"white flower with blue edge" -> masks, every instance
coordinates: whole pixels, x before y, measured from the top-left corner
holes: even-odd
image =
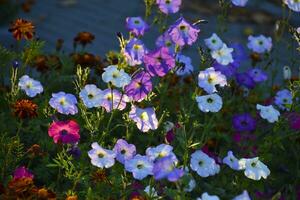
[[[22,89],[21,90],[25,91],[26,95],[30,97],[34,97],[38,94],[42,93],[43,91],[43,87],[40,82],[35,80],[31,78],[27,75],[23,75],[19,80],[18,86]]]

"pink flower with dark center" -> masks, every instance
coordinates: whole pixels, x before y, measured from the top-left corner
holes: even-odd
[[[13,176],[13,178],[14,180],[24,178],[29,178],[33,179],[34,177],[34,175],[24,166],[22,166],[16,169],[15,170]]]
[[[65,121],[59,121],[53,122],[50,126],[48,130],[48,133],[50,137],[53,137],[54,143],[58,143],[59,142],[64,144],[71,143],[75,143],[79,141],[80,137],[79,132],[80,128],[76,121],[72,120],[69,120]]]

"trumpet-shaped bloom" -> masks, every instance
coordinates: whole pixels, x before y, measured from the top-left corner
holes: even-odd
[[[250,73],[243,72],[245,73],[240,73],[236,74],[236,79],[238,84],[245,87],[249,89],[253,89],[255,86],[256,85],[254,80],[253,79],[249,74]]]
[[[176,45],[175,44],[172,40],[169,34],[167,33],[169,32],[165,32],[165,33],[158,37],[156,41],[156,45],[158,48],[163,47],[167,47],[169,51],[169,53],[173,55],[175,52]]]
[[[293,98],[292,94],[289,90],[285,89],[278,91],[276,94],[274,102],[280,109],[285,110],[289,110],[291,109],[287,106],[292,104],[292,98]]]
[[[232,48],[228,48],[226,44],[223,43],[223,46],[220,48],[216,50],[213,50],[211,53],[212,58],[214,58],[219,64],[223,65],[227,65],[234,62],[233,58],[232,53],[234,49]]]
[[[143,71],[141,72],[140,72],[133,77],[131,81],[125,88],[125,92],[128,97],[134,99],[132,100],[137,101],[139,102],[145,99],[147,96],[152,90],[152,84],[151,77],[149,74],[149,73]]]
[[[141,40],[134,38],[133,38],[129,40],[124,49],[123,53],[127,62],[129,66],[134,66],[142,64],[144,55],[146,54],[147,50],[145,46]]]
[[[243,193],[233,198],[232,200],[251,200],[251,199],[247,191],[245,190],[244,189]]]
[[[284,3],[292,10],[296,12],[300,12],[300,1],[298,0],[284,0]]]
[[[79,95],[82,100],[84,104],[87,108],[99,107],[101,105],[102,101],[102,90],[98,89],[96,85],[92,84],[88,84],[80,91]]]
[[[217,112],[221,110],[223,103],[222,98],[217,94],[212,94],[208,95],[198,96],[197,95],[196,100],[198,104],[199,109],[203,112]]]
[[[266,179],[270,174],[270,171],[266,165],[260,161],[258,157],[256,157],[254,158],[246,159],[244,158],[239,161],[241,166],[245,169],[244,173],[247,178],[255,180],[259,180],[262,178]]]
[[[151,162],[147,156],[142,156],[138,154],[131,159],[127,160],[125,160],[125,167],[126,171],[128,171],[132,173],[134,178],[138,180],[141,180],[148,176],[153,174],[153,162]]]
[[[209,157],[209,156],[200,150],[196,150],[191,156],[190,166],[193,171],[196,171],[199,176],[204,177],[212,176],[220,172],[220,166],[217,164],[216,163],[214,159]]]
[[[49,103],[52,108],[56,109],[58,113],[69,115],[69,114],[74,115],[78,112],[78,109],[76,105],[77,104],[77,100],[75,96],[72,94],[68,94],[64,92],[60,92],[58,93],[54,93],[53,92],[52,97],[49,102]]]
[[[131,78],[123,69],[119,70],[117,66],[113,65],[112,65],[110,66],[109,66],[104,69],[104,73],[102,74],[102,78],[104,82],[108,83],[110,82],[115,86],[120,88],[125,86],[130,83],[131,79]]]
[[[95,142],[91,144],[92,148],[89,152],[88,150],[88,155],[91,159],[91,164],[102,169],[103,168],[108,168],[112,167],[115,163],[115,160],[116,154],[114,151],[105,149],[100,146],[97,142]]]
[[[127,17],[126,20],[126,28],[132,33],[136,36],[140,36],[144,35],[145,32],[149,30],[149,25],[140,17]]]
[[[123,94],[121,94],[118,90],[112,89],[107,89],[103,91],[103,94],[101,106],[104,107],[107,112],[111,112],[114,109],[122,110],[126,108],[126,103],[129,102],[129,99],[127,95]]]
[[[159,180],[166,178],[170,181],[173,182],[177,181],[180,178],[184,175],[184,173],[183,169],[180,169],[176,168],[173,160],[172,156],[166,156],[164,157],[159,159],[154,163],[153,170],[154,179]]]
[[[175,59],[169,52],[168,48],[166,47],[162,47],[158,49],[145,55],[144,57],[144,61],[146,70],[150,73],[151,76],[158,76],[162,77],[166,75],[171,69],[175,67]]]
[[[235,170],[241,170],[240,163],[239,165],[239,160],[234,156],[232,151],[228,151],[227,155],[228,156],[224,157],[223,162],[224,163],[230,167],[231,168]]]
[[[234,115],[233,118],[233,128],[237,131],[251,131],[255,130],[256,126],[256,122],[254,118],[248,113],[245,113],[243,114]]]
[[[161,11],[162,12],[166,14],[174,13],[178,12],[182,2],[181,0],[156,0],[156,2],[158,5],[158,6]]]
[[[280,112],[277,110],[271,105],[267,106],[262,106],[264,105],[257,104],[256,106],[257,110],[261,111],[260,112],[260,116],[264,119],[266,119],[268,122],[273,123],[276,121],[278,121],[279,115],[280,117]]]
[[[268,78],[267,74],[263,71],[257,68],[254,68],[248,71],[249,76],[253,79],[253,81],[257,83],[262,82],[267,80]]]
[[[202,198],[197,198],[197,200],[220,200],[218,196],[214,195],[210,195],[206,192],[202,194],[201,197]]]
[[[257,53],[261,53],[270,52],[272,48],[272,38],[268,37],[263,36],[265,35],[253,36],[252,35],[248,37],[248,48]]]
[[[80,137],[79,133],[80,129],[80,127],[75,120],[69,120],[67,121],[54,121],[50,126],[48,130],[48,132],[49,136],[53,138],[54,142],[55,143],[56,143],[60,142],[64,144],[73,143],[73,144],[79,141]]]
[[[180,65],[180,67],[176,70],[176,74],[179,76],[189,75],[194,71],[194,67],[193,67],[191,58],[180,54],[177,54],[176,59],[176,60]]]
[[[140,130],[143,132],[147,132],[151,129],[152,130],[154,130],[158,128],[158,121],[156,117],[154,109],[150,107],[142,109],[143,108],[139,108],[133,105],[132,104],[131,110],[129,114],[129,118],[130,118],[134,121],[135,121],[138,128]]]
[[[175,154],[173,152],[173,147],[169,145],[165,144],[161,144],[155,147],[148,147],[146,150],[146,154],[152,162],[156,160],[164,157],[169,156],[171,157],[174,163],[177,163],[178,161]]]
[[[30,97],[34,97],[38,94],[42,93],[43,91],[43,87],[40,82],[35,80],[31,78],[27,75],[23,75],[19,80],[18,86],[22,89],[21,90],[25,91],[26,95]]]
[[[247,4],[248,0],[231,0],[232,3],[236,6],[243,7]]]
[[[211,67],[203,71],[200,71],[199,75],[198,76],[198,86],[204,89],[207,93],[211,94],[212,93],[217,92],[217,90],[215,86],[218,85],[222,87],[224,87],[227,83],[226,76],[224,75],[220,72],[215,70],[215,69]]]
[[[128,144],[127,141],[126,141],[122,139],[118,139],[118,140],[115,145],[113,149],[113,150],[116,154],[116,158],[120,163],[124,164],[125,162],[125,160],[132,159],[136,153],[136,149],[135,145],[131,144]]]
[[[174,43],[181,47],[187,45],[192,45],[197,40],[200,29],[199,29],[194,26],[190,24],[182,17],[175,22],[175,24],[170,27],[168,32],[171,38]]]
[[[211,51],[217,50],[223,47],[223,42],[218,36],[216,33],[213,33],[212,36],[204,40],[205,41],[205,45],[211,50],[213,50]]]

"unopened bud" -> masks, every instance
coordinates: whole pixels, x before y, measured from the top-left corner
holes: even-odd
[[[291,70],[289,66],[284,66],[283,69],[283,76],[284,80],[290,80],[291,78],[291,74],[292,76]]]

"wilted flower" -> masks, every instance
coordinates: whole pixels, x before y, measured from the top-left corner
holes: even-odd
[[[232,200],[251,200],[251,199],[247,191],[245,190],[244,189],[243,193],[233,198]]]
[[[191,154],[191,157],[190,166],[193,171],[196,171],[199,176],[204,177],[212,176],[220,172],[220,166],[217,164],[216,163],[214,159],[209,157],[209,156],[202,151],[200,150],[198,150]]]
[[[30,97],[34,97],[38,94],[42,93],[43,91],[43,87],[40,82],[35,80],[31,78],[27,75],[23,75],[19,80],[18,86],[24,91],[26,92],[26,96],[27,95]]]
[[[220,48],[216,50],[213,50],[211,53],[212,58],[214,58],[218,63],[223,65],[227,65],[234,62],[232,55],[232,52],[235,50],[232,48],[227,47],[227,45],[223,43],[223,46]]]
[[[239,161],[241,166],[245,169],[244,173],[246,177],[247,177],[254,180],[259,180],[262,178],[266,179],[270,174],[270,171],[266,165],[260,161],[258,157],[253,158],[247,159],[244,158]]]
[[[274,102],[280,109],[285,110],[291,110],[289,109],[291,108],[287,107],[293,103],[292,99],[293,99],[292,93],[288,90],[287,89],[283,89],[283,90],[278,91],[276,94]]]
[[[13,175],[13,179],[15,180],[17,179],[28,178],[33,179],[34,177],[34,175],[24,166],[22,166],[16,169],[15,170]]]
[[[50,126],[48,130],[48,133],[50,137],[52,137],[55,143],[62,142],[60,143],[66,144],[73,143],[73,144],[79,141],[80,137],[79,132],[80,128],[76,121],[72,120],[68,120],[66,121],[54,121]]]
[[[92,148],[89,152],[88,150],[88,155],[91,159],[91,164],[102,169],[103,168],[108,168],[112,167],[115,163],[115,160],[116,154],[114,151],[105,149],[100,146],[97,142],[95,142],[91,144]]]
[[[238,6],[243,7],[247,4],[248,0],[231,0],[232,3],[236,6]]]
[[[194,26],[190,24],[182,17],[175,22],[175,24],[170,27],[168,32],[173,42],[181,47],[187,45],[192,45],[197,40],[200,29],[199,29]]]
[[[132,33],[136,36],[140,36],[144,35],[144,34],[148,29],[149,31],[149,25],[140,17],[127,17],[126,20],[126,28]]]
[[[153,173],[155,180],[158,180],[166,178],[170,181],[173,182],[177,181],[180,178],[184,175],[184,173],[183,169],[176,168],[172,156],[164,156],[166,157],[159,158],[154,164],[153,169]]]
[[[256,122],[254,118],[248,113],[246,113],[242,114],[234,115],[233,120],[233,126],[236,131],[251,131],[255,130],[256,126]]]
[[[252,68],[254,69],[250,69],[248,72],[249,76],[253,79],[253,81],[257,83],[265,81],[269,78],[268,77],[266,73],[260,69],[256,68]]]
[[[151,76],[158,76],[162,77],[166,75],[171,69],[175,67],[175,59],[170,53],[167,47],[162,47],[158,49],[149,53],[144,56],[144,61],[146,70],[150,73]]]
[[[162,12],[166,14],[174,13],[178,12],[182,2],[181,0],[156,0],[157,5],[158,3],[159,8],[161,11]]]
[[[146,98],[148,94],[152,91],[152,84],[151,77],[149,74],[149,73],[143,71],[141,72],[140,72],[133,77],[130,83],[126,86],[125,87],[125,92],[128,97],[134,99],[132,100],[137,101],[139,102]]]
[[[92,43],[92,42],[95,38],[95,37],[92,33],[88,32],[79,32],[75,38],[74,37],[74,41],[75,43],[79,43],[83,46],[88,45],[86,44]]]
[[[125,47],[123,51],[123,53],[127,62],[129,66],[134,66],[142,64],[144,56],[147,52],[147,50],[145,46],[141,40],[134,38],[133,38],[129,40]]]
[[[212,50],[212,51],[221,49],[223,46],[223,42],[218,36],[216,33],[213,33],[212,36],[204,40],[205,41],[205,45],[211,50]]]
[[[121,94],[118,90],[112,89],[107,89],[103,91],[103,97],[102,101],[101,106],[104,107],[107,112],[110,112],[114,109],[122,110],[126,108],[126,103],[129,102],[129,99],[127,95],[123,94]]]
[[[191,58],[183,55],[181,54],[177,54],[176,58],[176,62],[178,62],[180,67],[176,70],[176,74],[179,76],[189,75],[194,71],[194,67],[193,67]]]
[[[54,93],[53,92],[52,97],[49,102],[50,106],[58,111],[59,113],[69,115],[69,114],[74,115],[78,112],[78,109],[76,105],[77,104],[77,100],[75,96],[73,94],[69,94],[64,92],[57,92],[59,93]]]
[[[213,67],[211,67],[203,71],[200,71],[199,75],[198,76],[198,86],[204,89],[207,93],[211,94],[212,93],[217,92],[217,90],[215,86],[218,85],[222,87],[223,87],[228,84],[227,83],[226,77],[220,72],[215,70]]]
[[[235,170],[241,170],[240,163],[239,165],[239,160],[234,156],[232,151],[228,151],[227,156],[223,158],[223,163],[227,164],[229,167]]]
[[[115,86],[120,88],[125,86],[130,83],[131,79],[131,78],[124,70],[124,69],[119,70],[117,66],[113,65],[112,65],[110,66],[109,66],[104,69],[104,73],[102,74],[102,78],[104,82],[109,83],[109,82],[113,84]]]
[[[13,107],[13,111],[14,115],[20,118],[20,119],[31,118],[37,117],[37,111],[38,107],[37,104],[36,104],[30,100],[25,99],[21,99],[21,100],[16,101],[14,105],[11,107]]]
[[[218,112],[222,108],[223,102],[221,97],[217,94],[212,94],[208,95],[198,96],[197,95],[196,100],[198,104],[199,109],[203,112]]]
[[[118,139],[113,149],[113,150],[116,154],[116,159],[123,164],[126,162],[124,161],[130,159],[134,157],[136,153],[136,149],[135,145],[131,144],[128,144],[127,141],[126,141],[122,139]]]
[[[255,36],[250,35],[248,38],[248,48],[257,53],[261,53],[270,52],[272,48],[272,38],[268,37],[263,36],[265,35],[260,35],[255,37]]]
[[[13,37],[17,40],[21,40],[23,38],[27,40],[31,40],[33,38],[34,34],[34,27],[32,23],[32,22],[22,19],[17,19],[11,26],[9,30],[11,33],[12,31]]]
[[[89,85],[85,85],[85,87],[80,91],[79,95],[82,100],[84,104],[87,108],[99,107],[101,105],[102,101],[102,90],[98,89],[96,85],[92,84],[87,84]]]
[[[214,195],[210,195],[206,192],[202,194],[201,197],[202,198],[198,198],[195,200],[220,200],[218,196]]]
[[[138,154],[131,159],[129,160],[125,160],[125,167],[126,171],[128,171],[132,173],[134,178],[140,180],[141,180],[148,176],[153,174],[152,169],[153,171],[153,164],[149,159],[147,156],[142,156]]]
[[[138,128],[140,130],[143,132],[147,132],[151,129],[152,130],[154,130],[158,128],[158,121],[156,117],[154,109],[152,107],[144,108],[144,109],[136,107],[137,106],[132,105],[131,110],[129,114],[129,118],[130,118],[134,121],[135,121]]]
[[[267,106],[262,106],[264,105],[257,104],[256,106],[257,110],[261,111],[260,112],[260,116],[264,119],[268,120],[270,123],[274,123],[276,120],[277,122],[280,115],[280,112],[277,110],[271,105]]]
[[[300,4],[299,0],[283,0],[286,5],[292,10],[296,12],[300,12]]]

